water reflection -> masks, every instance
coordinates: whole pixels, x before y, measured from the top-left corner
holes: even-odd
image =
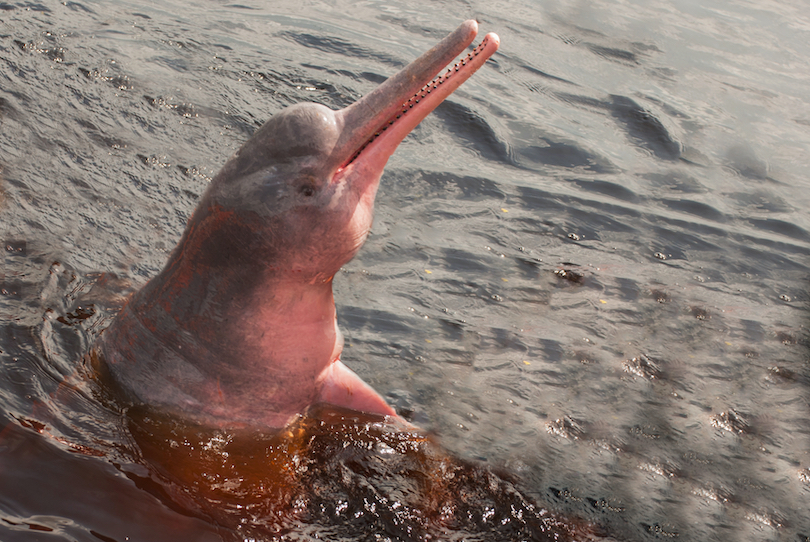
[[[562,521],[521,494],[508,474],[453,458],[422,433],[381,419],[325,406],[316,408],[277,435],[254,431],[227,431],[189,425],[148,410],[131,410],[127,412],[129,430],[138,446],[141,464],[148,468],[150,479],[131,472],[127,474],[135,483],[167,500],[168,506],[182,506],[184,510],[234,532],[228,536],[239,539],[310,535],[363,540],[371,533],[383,533],[395,540],[427,540],[438,538],[490,537],[501,540],[570,540],[589,535],[590,528],[583,522]]]

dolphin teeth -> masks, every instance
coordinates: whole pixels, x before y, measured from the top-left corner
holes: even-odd
[[[352,163],[360,155],[363,150],[377,138],[390,126],[407,113],[417,104],[422,100],[426,99],[433,90],[438,90],[440,85],[449,80],[454,74],[460,71],[469,64],[475,61],[475,57],[486,51],[490,40],[486,38],[476,47],[475,47],[453,65],[447,67],[445,73],[437,75],[433,80],[426,83],[413,95],[401,104],[401,112],[378,129],[369,139],[353,156],[347,163],[347,165]]]

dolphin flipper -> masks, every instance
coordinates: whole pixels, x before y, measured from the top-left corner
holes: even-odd
[[[355,410],[387,416],[397,416],[396,412],[376,391],[338,359],[328,367],[322,374],[322,383],[317,402],[322,402]]]

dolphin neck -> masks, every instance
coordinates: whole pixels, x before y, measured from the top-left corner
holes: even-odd
[[[287,308],[286,313],[279,312],[278,316],[285,321],[298,314],[302,317],[312,313],[310,305],[296,306],[295,300],[317,299],[316,307],[321,314],[325,308],[334,318],[334,304],[332,296],[331,275],[297,268],[291,262],[295,248],[278,242],[279,232],[273,233],[273,228],[282,226],[252,213],[238,213],[216,205],[201,205],[194,213],[179,243],[163,270],[146,286],[152,293],[140,297],[147,299],[155,294],[171,301],[163,305],[178,318],[192,318],[202,310],[217,319],[249,310],[259,305]]]
[[[303,411],[316,399],[323,372],[340,357],[343,341],[337,326],[331,281],[312,284],[287,279],[279,280],[275,273],[245,277],[243,269],[219,270],[216,275],[185,267],[194,265],[194,261],[172,262],[133,297],[102,340],[102,351],[115,380],[125,384],[129,394],[138,402],[163,405],[170,410],[192,418],[225,423],[260,420],[272,427],[282,426],[290,416]]]
[[[301,276],[293,270],[256,266],[224,266],[213,271],[204,262],[184,257],[179,261],[170,261],[166,268],[137,294],[131,304],[133,309],[146,317],[157,312],[169,317],[180,328],[194,328],[195,333],[208,326],[215,337],[224,331],[235,340],[242,341],[243,346],[249,346],[258,336],[277,335],[282,329],[292,332],[299,327],[312,328],[316,325],[331,329],[335,324],[335,309],[331,278],[324,280]]]
[[[317,372],[336,359],[340,352],[340,339],[336,326],[331,276],[298,271],[288,263],[288,247],[272,243],[274,236],[256,232],[267,232],[268,224],[259,217],[231,212],[216,206],[202,206],[194,213],[180,242],[162,271],[134,296],[130,303],[131,312],[158,335],[159,340],[190,342],[185,352],[204,352],[190,362],[217,365],[224,359],[241,366],[247,375],[252,371],[282,371],[305,360],[304,372]]]

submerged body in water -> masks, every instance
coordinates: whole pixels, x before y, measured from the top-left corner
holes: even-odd
[[[480,539],[498,541],[522,540],[567,542],[604,540],[601,529],[586,521],[556,514],[527,495],[518,477],[506,471],[452,456],[431,438],[404,423],[321,404],[314,407],[280,431],[229,430],[200,426],[138,406],[127,411],[128,430],[137,443],[152,480],[160,483],[160,492],[153,492],[167,502],[240,534],[234,539],[318,540],[328,533],[331,540],[375,540],[386,535],[391,540],[412,541]],[[150,480],[140,479],[144,487]]]

